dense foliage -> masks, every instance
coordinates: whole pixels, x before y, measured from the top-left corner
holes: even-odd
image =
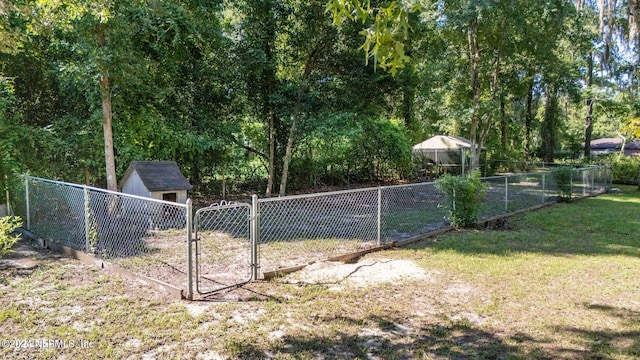
[[[0,217],[0,258],[9,253],[14,244],[20,239],[19,235],[14,234],[14,231],[18,228],[22,226],[21,218],[12,216],[8,216],[6,217]]]
[[[475,171],[469,174],[457,176],[446,174],[436,180],[436,188],[445,196],[446,202],[444,205],[448,208],[450,221],[453,226],[466,228],[475,226],[477,222],[481,207],[482,201],[486,194],[486,185],[481,181],[479,172]]]
[[[637,137],[640,114],[637,2],[546,0],[361,1],[245,0],[192,1],[162,0],[120,0],[78,1],[19,0],[0,4],[0,186],[15,173],[26,172],[39,176],[113,187],[132,160],[176,160],[199,194],[225,197],[232,193],[259,192],[271,196],[305,188],[412,179],[410,146],[438,133],[468,137],[479,146],[485,146],[497,172],[506,169],[499,161],[577,157],[587,149],[592,138],[623,135],[630,139]],[[472,155],[472,166],[480,160]]]
[[[612,167],[612,182],[619,184],[634,184],[640,185],[640,157],[629,157],[616,154],[616,155],[603,156],[597,159],[598,164]]]
[[[558,189],[559,196],[561,201],[567,202],[571,202],[572,198],[572,183],[574,172],[573,166],[561,166],[553,170],[552,176]]]

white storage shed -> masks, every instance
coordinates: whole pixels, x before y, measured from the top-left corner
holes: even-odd
[[[125,173],[120,183],[122,192],[127,194],[180,203],[186,203],[187,199],[187,191],[192,188],[174,161],[133,161]]]

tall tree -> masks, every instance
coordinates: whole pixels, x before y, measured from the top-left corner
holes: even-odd
[[[356,20],[365,22],[363,47],[367,56],[373,56],[377,63],[395,73],[409,61],[404,46],[409,30],[409,15],[415,13],[430,14],[435,11],[437,16],[422,16],[427,21],[437,21],[446,33],[447,42],[458,51],[458,59],[465,58],[465,63],[454,60],[452,64],[458,72],[467,71],[468,80],[457,85],[468,90],[468,98],[456,97],[464,106],[465,110],[460,112],[467,120],[466,133],[472,141],[472,167],[477,167],[479,163],[480,149],[486,141],[500,115],[501,103],[505,97],[504,84],[507,71],[515,73],[519,70],[512,66],[523,54],[522,49],[532,49],[527,55],[539,60],[552,53],[564,26],[564,21],[569,13],[568,2],[548,0],[541,4],[537,2],[492,0],[488,1],[464,0],[440,2],[385,2],[375,8],[368,1],[344,0],[328,1],[328,8],[332,10],[335,24],[341,24],[346,20]],[[530,31],[528,24],[537,20],[546,32],[535,39],[526,36]],[[549,41],[550,46],[542,46],[549,50],[536,53],[535,49],[541,47],[533,43],[544,37]],[[533,60],[525,71],[541,66],[537,60]],[[536,75],[530,73],[531,79]],[[521,14],[528,15],[524,19]]]
[[[113,15],[113,1],[106,0],[89,4],[84,2],[72,1],[61,4],[54,3],[47,1],[36,0],[30,27],[34,35],[48,36],[53,43],[62,44],[68,41],[70,36],[75,40],[71,45],[82,56],[87,66],[81,75],[86,79],[98,77],[97,86],[99,90],[101,106],[104,143],[104,150],[106,170],[107,188],[111,190],[117,190],[117,180],[115,166],[115,157],[113,147],[112,112],[111,97],[112,93],[111,74],[114,70],[113,64],[114,50],[116,46],[107,42],[127,35],[122,33],[128,29],[124,24],[118,24]]]

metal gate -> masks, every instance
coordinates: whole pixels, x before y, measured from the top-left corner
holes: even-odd
[[[196,291],[202,295],[242,285],[252,280],[255,274],[254,269],[256,254],[255,243],[252,239],[251,222],[252,213],[250,204],[231,204],[233,205],[216,206],[200,209],[196,212],[194,224],[195,234],[195,265]]]

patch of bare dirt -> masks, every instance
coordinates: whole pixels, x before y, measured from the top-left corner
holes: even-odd
[[[20,239],[14,246],[11,252],[0,259],[0,271],[4,276],[0,277],[0,282],[14,276],[29,276],[45,259],[58,260],[63,257],[61,255],[39,249],[37,244],[32,241],[25,239]]]
[[[336,290],[341,290],[343,286],[364,287],[374,286],[378,284],[415,280],[428,280],[433,276],[411,261],[407,260],[379,259],[369,259],[351,264],[347,264],[336,262],[319,262],[312,264],[297,272],[289,275],[284,280],[291,283],[321,284],[334,285],[330,288]]]

